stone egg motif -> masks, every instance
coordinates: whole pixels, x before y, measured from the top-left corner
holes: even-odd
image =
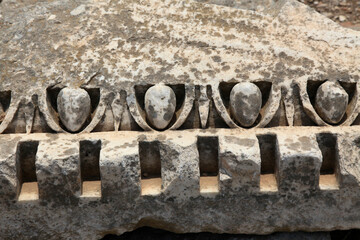
[[[232,115],[242,127],[251,127],[255,122],[260,112],[261,107],[262,103],[262,95],[260,90],[255,84],[246,82],[244,83],[239,83],[235,85],[231,91],[230,96],[230,111]]]
[[[349,97],[347,93],[338,82],[333,82],[327,81],[320,86],[317,91],[315,101],[315,108],[320,117],[327,122],[331,124],[335,124],[339,123],[345,114],[348,103],[348,99]]]
[[[145,94],[145,109],[147,116],[148,121],[157,129],[165,129],[169,124],[172,119],[175,112],[176,104],[176,97],[174,91],[169,87],[165,85],[159,85],[161,84],[150,87]]]
[[[61,121],[64,125],[69,131],[74,132],[79,131],[89,116],[91,111],[91,100],[88,92],[83,89],[77,88],[67,88],[62,89],[59,93],[57,99],[57,107],[59,115]]]

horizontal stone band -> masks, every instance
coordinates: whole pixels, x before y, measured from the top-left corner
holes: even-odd
[[[32,231],[39,232],[53,224],[68,224],[67,230],[73,237],[79,227],[60,220],[59,216],[88,222],[83,227],[90,226],[86,239],[97,239],[110,227],[115,234],[141,225],[153,225],[154,221],[166,230],[169,223],[180,232],[210,230],[215,231],[220,223],[223,229],[232,226],[231,232],[254,233],[267,233],[286,228],[294,230],[328,230],[334,227],[351,227],[357,224],[352,218],[359,218],[358,206],[360,186],[359,166],[360,150],[360,127],[318,128],[295,127],[293,128],[256,129],[247,131],[226,129],[209,131],[196,130],[140,133],[133,132],[95,133],[75,135],[61,134],[1,135],[0,139],[3,143],[0,162],[0,208],[2,212],[0,229],[6,229],[19,220],[34,222]],[[183,224],[176,219],[177,215],[182,215]],[[95,223],[102,220],[101,226]],[[116,224],[110,219],[117,219]],[[262,227],[257,227],[260,220]],[[271,218],[278,215],[282,218]],[[226,216],[225,222],[221,216]]]
[[[141,131],[174,129],[219,128],[240,128],[244,129],[280,126],[341,126],[358,125],[357,117],[360,111],[358,84],[354,82],[328,81],[309,81],[300,82],[292,88],[288,89],[296,100],[289,100],[282,87],[275,83],[264,81],[246,82],[248,81],[223,82],[219,84],[199,85],[185,84],[167,85],[162,83],[153,85],[135,85],[126,90],[122,90],[118,92],[101,88],[80,88],[64,87],[53,89],[48,89],[39,95],[24,97],[11,92],[0,92],[0,133],[36,133],[67,132],[72,133],[100,131]]]

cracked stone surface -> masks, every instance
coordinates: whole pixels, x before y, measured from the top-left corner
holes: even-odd
[[[306,76],[323,79],[341,77],[358,80],[359,76],[359,59],[354,53],[359,51],[359,32],[344,28],[297,1],[280,1],[265,13],[261,13],[190,1],[177,1],[165,2],[153,0],[146,3],[128,0],[119,2],[109,1],[49,1],[24,3],[16,1],[6,1],[1,4],[2,18],[1,41],[1,89],[15,89],[23,94],[38,91],[60,82],[66,85],[85,86],[101,86],[116,89],[126,88],[127,84],[135,82],[139,83],[204,83],[230,80],[234,78],[249,81],[267,78],[288,85],[292,80]],[[79,14],[78,9],[81,4],[85,10]],[[71,14],[75,9],[78,14]],[[29,90],[28,84],[33,85]]]

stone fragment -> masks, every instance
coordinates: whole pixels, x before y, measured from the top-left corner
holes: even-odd
[[[84,89],[72,88],[63,88],[60,92],[57,98],[57,105],[59,116],[61,121],[69,131],[75,132],[81,129],[81,128],[89,116],[91,109],[91,102],[89,94]]]
[[[200,86],[200,96],[198,101],[199,103],[199,111],[201,127],[204,128],[205,128],[208,121],[209,115],[210,100],[209,99],[207,95],[207,91],[206,86]]]
[[[5,117],[5,113],[6,114],[3,107],[1,103],[0,104],[0,124],[2,122]]]
[[[339,164],[337,171],[341,176],[339,179],[339,183],[342,188],[353,188],[358,189],[360,185],[360,164],[353,164],[360,162],[360,148],[359,146],[360,136],[355,130],[352,134],[340,135],[337,140],[336,147],[338,152]]]
[[[339,21],[342,22],[346,21],[346,17],[342,15],[339,16]]]
[[[316,95],[315,104],[315,108],[319,115],[327,122],[333,124],[339,123],[343,117],[345,113],[348,103],[348,95],[346,91],[341,87],[339,83],[327,81],[320,86],[317,91]]]
[[[79,6],[70,12],[70,13],[72,16],[76,16],[82,14],[84,11],[85,13],[86,8],[85,10],[85,5],[81,5]]]
[[[230,110],[232,115],[239,123],[241,125],[245,127],[249,127],[253,125],[257,118],[259,114],[261,108],[262,100],[262,95],[260,89],[256,85],[252,83],[247,82],[245,83],[239,83],[232,88],[230,95]]]
[[[10,0],[1,2],[0,67],[0,102],[6,114],[0,128],[0,178],[0,239],[77,239],[98,240],[109,234],[121,234],[143,226],[165,229],[179,233],[210,232],[236,234],[267,234],[280,231],[329,231],[337,229],[360,228],[360,145],[359,121],[345,121],[342,127],[325,126],[309,100],[306,88],[309,79],[346,78],[352,81],[355,102],[347,109],[356,117],[359,111],[356,86],[360,75],[360,32],[344,28],[295,0],[280,0],[262,13],[183,0],[115,1],[78,1],[62,0],[22,1]],[[261,113],[261,124],[255,122],[257,129],[250,130],[233,128],[240,124],[221,101],[220,84],[231,81],[252,82],[263,89],[274,86]],[[78,130],[87,129],[81,134],[56,134],[66,129],[51,107],[57,100],[55,94],[59,86],[83,86],[100,90],[89,93],[92,99],[99,103],[91,123],[87,125],[88,118]],[[159,89],[150,97],[173,108],[164,128],[172,130],[160,132],[145,130],[158,129],[146,117],[144,88],[135,88],[143,83],[167,89],[167,102],[158,97]],[[23,135],[25,127],[22,100],[37,95],[33,132]],[[24,186],[38,186],[37,198],[18,201]],[[141,109],[137,108],[134,88],[142,92]],[[17,152],[16,143],[37,142]],[[175,113],[174,94],[165,86],[171,86],[176,94],[176,103],[183,108]],[[158,145],[149,147],[149,154],[143,154],[144,142]],[[330,147],[322,140],[323,133],[330,134]],[[154,178],[144,166],[157,167]],[[93,151],[87,142],[102,141]],[[331,165],[330,171],[320,170]],[[88,147],[79,149],[85,142]]]
[[[151,87],[147,91],[145,95],[145,109],[147,116],[148,121],[157,129],[163,129],[167,127],[172,119],[175,112],[176,102],[176,97],[174,91],[170,87],[163,85],[159,84]]]
[[[26,132],[27,134],[31,133],[31,132],[33,125],[34,118],[35,112],[35,106],[32,101],[27,101],[27,102],[24,107],[24,115],[26,128]]]

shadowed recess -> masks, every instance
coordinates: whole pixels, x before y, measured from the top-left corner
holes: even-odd
[[[151,142],[150,142],[143,141],[139,142],[139,154],[140,158],[141,174],[141,178],[143,179],[156,178],[161,178],[161,161],[160,157],[159,144],[157,141]]]
[[[218,137],[203,137],[199,136],[197,142],[197,146],[199,154],[199,158],[200,176],[217,176],[218,174],[219,169],[218,164],[218,152],[219,144]]]
[[[322,160],[322,165],[320,170],[320,174],[334,174],[335,172],[335,167],[338,160],[338,154],[336,145],[337,139],[336,135],[329,133],[320,133],[316,136],[318,144],[322,154],[323,159]]]
[[[99,140],[85,140],[80,142],[80,157],[81,173],[81,177],[82,181],[99,181],[100,179],[100,173],[99,162],[101,147],[101,141]]]
[[[155,228],[147,227],[142,227],[130,232],[126,232],[119,236],[109,234],[103,237],[102,240],[151,240],[155,239],[160,240],[289,240],[287,239],[300,240],[308,239],[317,240],[333,240],[358,239],[359,235],[359,230],[342,231],[326,232],[277,232],[272,234],[264,235],[256,235],[234,234],[223,234],[206,232],[194,233],[189,233],[181,234]]]
[[[30,141],[28,142],[20,142],[18,146],[17,157],[17,162],[19,165],[19,179],[21,183],[28,182],[36,182],[37,180],[36,173],[35,160],[39,142],[35,141]]]
[[[261,159],[261,174],[273,174],[275,173],[276,161],[276,144],[277,138],[276,140],[276,135],[271,134],[268,134],[264,135],[259,135],[257,136],[259,143]]]
[[[159,141],[146,142],[148,141],[139,141],[139,153],[141,173],[141,195],[156,195],[160,193],[162,188],[161,171],[161,160],[159,146]]]
[[[219,142],[218,137],[209,136],[198,136],[197,145],[199,156],[200,183],[200,192],[203,194],[217,194],[219,190],[219,182],[218,178],[219,172]]]
[[[20,185],[19,191],[19,196],[18,201],[38,200],[38,189],[35,163],[36,159],[36,155],[39,143],[40,142],[34,141],[30,141],[26,142],[20,142],[18,145],[16,157],[17,169],[17,174]]]

